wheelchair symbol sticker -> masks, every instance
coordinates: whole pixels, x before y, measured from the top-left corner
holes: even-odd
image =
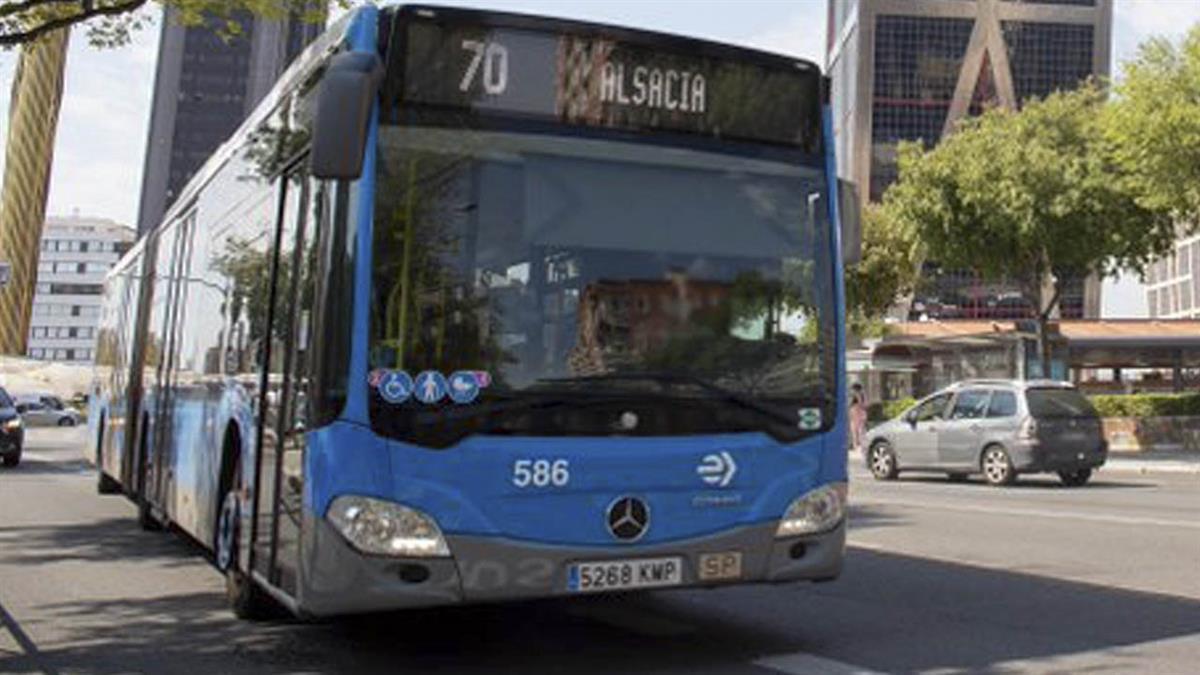
[[[408,373],[404,371],[389,371],[381,377],[378,384],[378,390],[382,399],[391,404],[399,404],[405,402],[414,393],[414,382]]]

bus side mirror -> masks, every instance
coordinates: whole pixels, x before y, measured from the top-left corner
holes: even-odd
[[[333,57],[321,79],[314,112],[311,163],[312,175],[318,179],[345,180],[357,179],[362,173],[363,159],[367,138],[367,125],[383,72],[379,57],[374,54],[359,52],[344,52]]]
[[[848,265],[860,262],[862,258],[862,231],[861,208],[857,187],[854,183],[838,178],[839,213],[841,221],[841,241],[843,264]]]

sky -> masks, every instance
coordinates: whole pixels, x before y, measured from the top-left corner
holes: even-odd
[[[47,213],[55,215],[79,214],[109,218],[132,225],[136,222],[159,31],[156,25],[139,32],[129,46],[101,51],[88,46],[81,31],[71,41]],[[826,0],[460,0],[450,3],[426,0],[424,4],[448,4],[532,13],[618,24],[728,42],[806,58],[822,65],[826,25]],[[1117,64],[1134,56],[1138,44],[1154,34],[1177,38],[1200,18],[1200,0],[1114,0],[1114,73],[1120,72]],[[1105,315],[1145,315],[1145,299],[1135,278],[1105,285],[1104,294]],[[0,50],[0,138],[7,138],[8,106],[17,52]]]

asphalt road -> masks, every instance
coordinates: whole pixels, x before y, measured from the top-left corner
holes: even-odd
[[[1029,479],[1008,490],[918,478],[878,484],[854,467],[851,547],[844,576],[832,584],[747,587],[375,615],[314,624],[237,622],[224,607],[222,580],[192,545],[172,534],[139,532],[130,503],[94,494],[94,475],[78,459],[78,447],[57,430],[31,439],[28,461],[15,471],[0,471],[0,672],[92,673],[473,672],[701,673],[1034,672],[1194,673],[1200,658],[1200,475],[1104,472],[1086,489],[1061,489],[1051,480]]]

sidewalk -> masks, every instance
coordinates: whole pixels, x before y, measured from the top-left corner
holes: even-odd
[[[1169,473],[1187,473],[1200,475],[1200,453],[1194,452],[1176,452],[1150,451],[1148,452],[1110,452],[1108,459],[1101,471],[1110,471],[1148,473],[1162,472]]]

